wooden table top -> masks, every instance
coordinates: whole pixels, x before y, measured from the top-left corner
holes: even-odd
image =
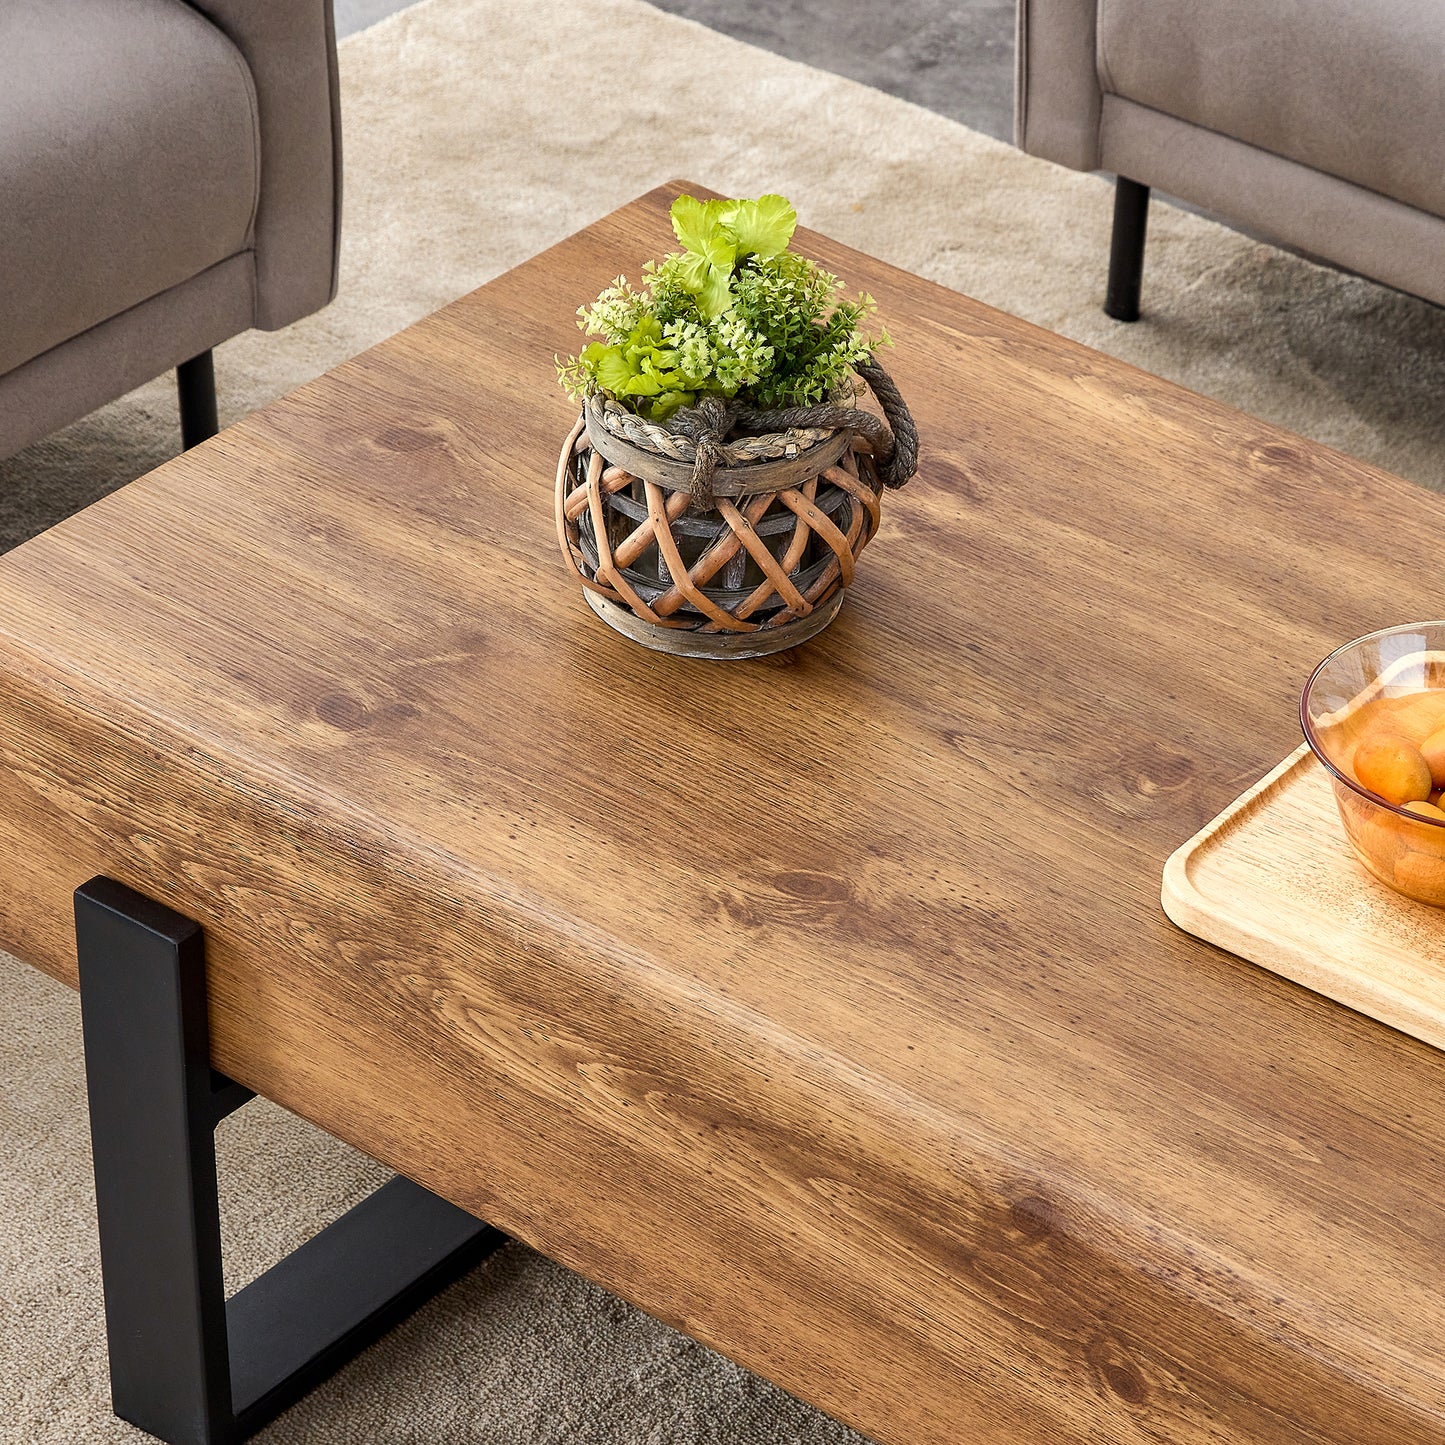
[[[785,664],[693,664],[641,650],[598,623],[556,556],[550,506],[555,453],[574,415],[552,380],[578,301],[667,245],[666,190],[643,198],[0,559],[1,941],[72,982],[71,889],[105,872],[199,919],[209,931],[215,1062],[230,1074],[888,1444],[1445,1442],[1444,1059],[1422,1045],[1176,932],[1159,911],[1160,868],[1170,851],[1297,742],[1294,703],[1308,668],[1337,642],[1383,624],[1436,614],[1445,512],[1425,491],[811,234],[799,244],[878,299],[897,346],[887,359],[923,431],[922,473],[894,496],[837,623]]]

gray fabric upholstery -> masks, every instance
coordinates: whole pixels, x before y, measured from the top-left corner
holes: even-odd
[[[1191,201],[1263,234],[1410,293],[1445,305],[1445,221],[1431,214],[1288,159],[1110,95],[1103,108],[1102,147],[1109,168],[1176,194],[1183,190]]]
[[[209,18],[240,49],[254,78],[261,123],[261,194],[255,229],[257,284],[256,327],[275,330],[325,305],[334,295],[339,237],[341,140],[333,13],[330,0],[190,0],[194,8]]]
[[[53,348],[0,378],[0,455],[9,455],[170,369],[180,361],[196,355],[249,328],[254,306],[254,269],[250,252],[234,256]]]
[[[0,0],[0,457],[252,325],[275,329],[321,307],[334,295],[339,224],[340,149],[334,30],[327,0]]]
[[[0,299],[0,373],[250,247],[260,176],[255,97],[248,68],[227,38],[180,0],[7,0],[0,10],[0,270],[7,281]]]
[[[1102,169],[1128,176],[1263,231],[1327,260],[1445,305],[1445,0],[1020,0],[1018,142],[1023,149],[1077,169]]]
[[[1103,90],[1439,215],[1445,215],[1445,4],[1438,0],[1122,0],[1109,0],[1101,6],[1097,44]]]
[[[1102,96],[1095,61],[1097,0],[1018,0],[1016,57],[1015,132],[1019,147],[1080,171],[1099,167],[1099,121]]]

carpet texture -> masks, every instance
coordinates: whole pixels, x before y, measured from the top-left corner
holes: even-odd
[[[806,225],[1438,489],[1445,488],[1445,312],[1317,267],[1176,209],[1154,208],[1144,323],[1121,327],[1098,311],[1111,205],[1105,182],[1054,168],[903,101],[751,48],[632,0],[426,0],[341,45],[348,199],[339,301],[282,334],[241,337],[218,352],[222,421],[234,420],[656,184],[679,175],[736,195],[780,189],[795,201]],[[265,1432],[265,1442],[676,1445],[819,1445],[858,1437],[524,1249],[511,1246]],[[64,987],[0,957],[0,1397],[2,1445],[86,1445],[143,1438],[109,1416],[76,1004]],[[233,1287],[253,1276],[377,1182],[377,1167],[268,1105],[251,1104],[219,1131]],[[161,380],[0,465],[0,544],[10,545],[165,459],[178,443],[172,386]],[[539,347],[567,349],[572,336],[543,336]],[[968,377],[958,377],[958,406],[968,407]]]

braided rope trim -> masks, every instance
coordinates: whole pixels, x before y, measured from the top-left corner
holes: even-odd
[[[828,435],[858,436],[872,448],[884,486],[899,488],[917,472],[919,438],[916,425],[894,381],[872,356],[855,364],[854,370],[871,391],[884,416],[837,401],[783,409],[760,409],[716,396],[704,396],[695,406],[679,409],[663,427],[649,424],[610,399],[588,398],[586,415],[598,419],[598,429],[659,456],[693,465],[691,491],[700,508],[713,507],[715,473],[729,462],[793,459]],[[744,433],[730,442],[724,439],[736,428]],[[791,447],[806,438],[806,446]],[[782,455],[771,449],[783,445]]]
[[[693,439],[670,431],[629,411],[611,399],[592,396],[586,403],[594,416],[609,433],[675,461],[691,463],[696,459],[697,446]],[[795,458],[811,447],[833,435],[836,428],[796,427],[778,432],[737,438],[723,443],[720,449],[724,465],[736,465],[759,461]]]

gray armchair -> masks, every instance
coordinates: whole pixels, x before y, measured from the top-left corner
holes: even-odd
[[[1137,318],[1149,187],[1156,187],[1337,265],[1445,305],[1445,2],[1430,0],[1020,0],[1016,137],[1022,149],[1078,170],[1108,170],[1119,177],[1106,311],[1122,320]]]
[[[335,292],[341,169],[335,42],[330,0],[4,0],[0,5],[0,458],[173,367],[178,367],[185,445],[215,431],[215,399],[210,348],[247,328],[277,329],[325,305]]]

